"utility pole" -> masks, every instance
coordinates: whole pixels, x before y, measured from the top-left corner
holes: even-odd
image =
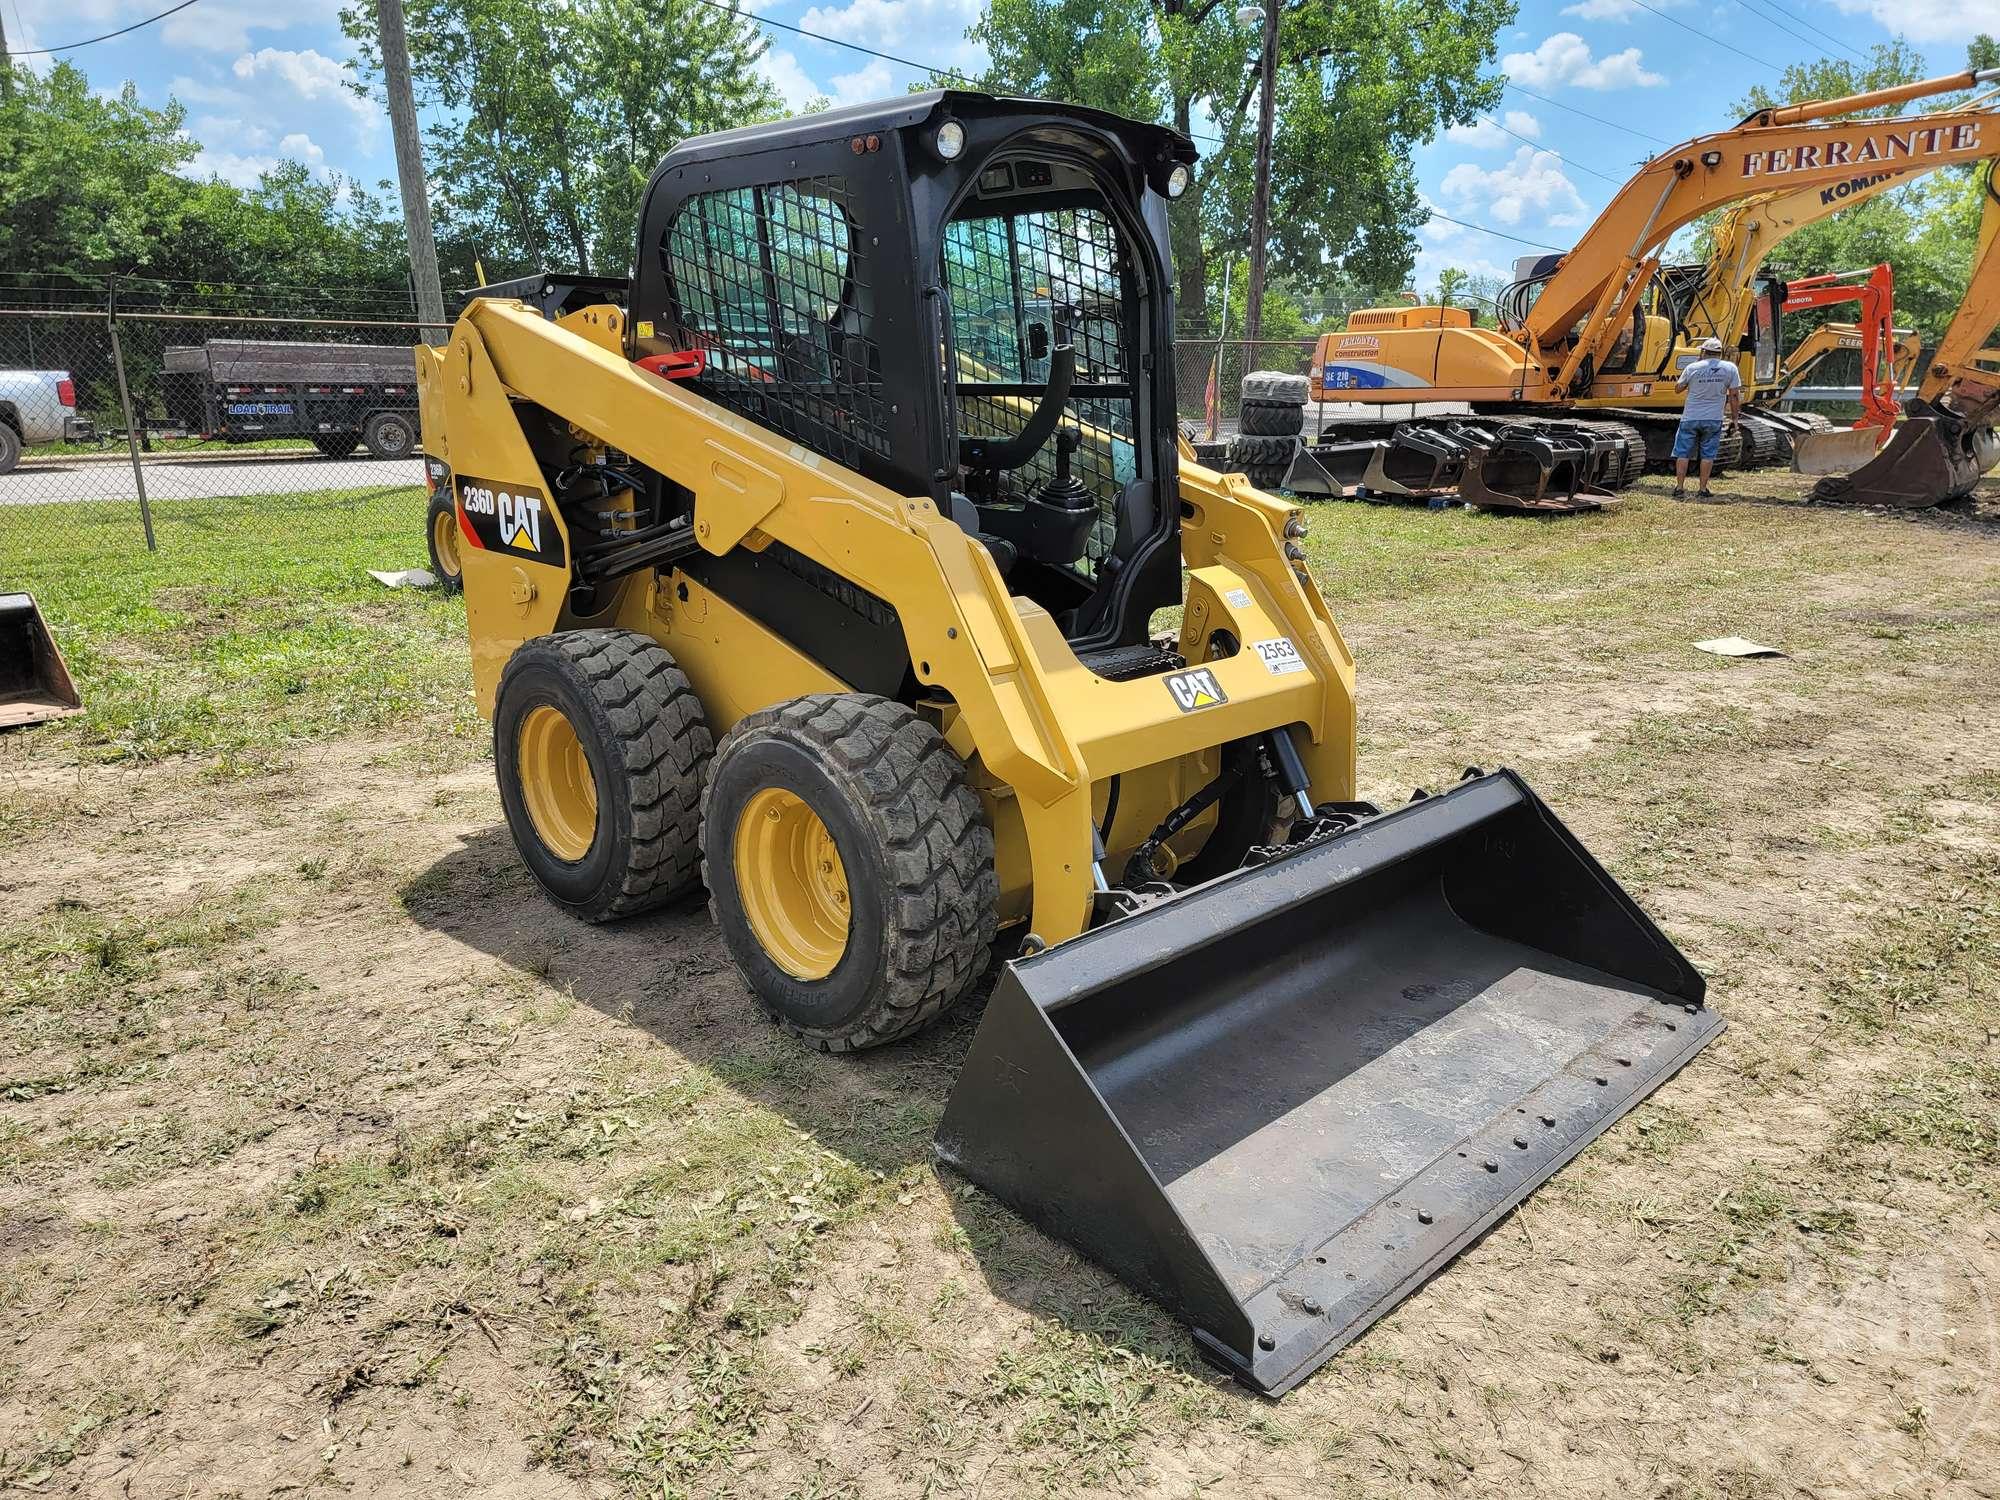
[[[435,243],[431,225],[426,179],[409,69],[402,0],[377,0],[380,44],[419,320],[427,334],[443,335],[446,325]]]
[[[1263,0],[1260,100],[1256,146],[1244,336],[1253,346],[1260,336],[1269,231],[1271,161],[1275,111],[1274,90],[1280,13],[1279,0]],[[1247,5],[1239,16],[1253,9]],[[1247,356],[1254,359],[1254,346]]]

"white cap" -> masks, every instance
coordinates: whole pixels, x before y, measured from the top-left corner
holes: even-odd
[[[1725,347],[1722,341],[1717,337],[1711,336],[1703,341],[1700,346],[1701,352],[1708,354],[1721,354]]]

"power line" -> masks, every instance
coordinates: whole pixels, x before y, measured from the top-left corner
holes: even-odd
[[[1502,132],[1540,152],[1551,155],[1567,166],[1617,186],[1623,186],[1624,179],[1616,178],[1566,158],[1562,153],[1508,127],[1495,116],[1488,115],[1482,117]]]
[[[1738,3],[1752,14],[1774,26],[1810,48],[1823,49],[1824,44],[1787,25],[1748,0],[1738,0]]]
[[[164,11],[114,31],[82,40],[52,47],[18,50],[10,49],[9,56],[18,57],[55,54],[74,50],[121,37],[149,26],[187,9],[199,0],[181,0],[181,2]]]
[[[1638,7],[1718,47],[1741,56],[1772,72],[1782,74],[1782,69],[1759,58],[1745,54],[1738,48],[1733,47],[1711,34],[1694,27],[1642,0],[1631,0]]]
[[[1861,61],[1866,62],[1867,57],[1789,6],[1782,4],[1780,0],[1763,0],[1763,2],[1793,18],[1827,40]]]
[[[1527,239],[1500,231],[1475,223],[1454,218],[1430,208],[1429,217],[1464,228],[1473,230],[1534,248],[1565,254],[1563,248]]]
[[[1668,146],[1674,143],[1612,120],[1598,116],[1532,91],[1509,81],[1503,85],[1508,90],[1557,108],[1561,108],[1590,120],[1662,146]]]

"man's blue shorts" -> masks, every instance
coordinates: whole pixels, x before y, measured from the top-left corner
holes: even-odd
[[[1722,427],[1720,422],[1682,420],[1677,428],[1672,455],[1677,461],[1698,457],[1703,460],[1713,461],[1718,457]]]

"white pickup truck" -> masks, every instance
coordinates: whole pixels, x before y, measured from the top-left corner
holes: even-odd
[[[78,418],[75,383],[68,371],[0,370],[0,475],[15,468],[25,446],[65,440],[86,441],[94,436],[94,429],[88,418]]]

